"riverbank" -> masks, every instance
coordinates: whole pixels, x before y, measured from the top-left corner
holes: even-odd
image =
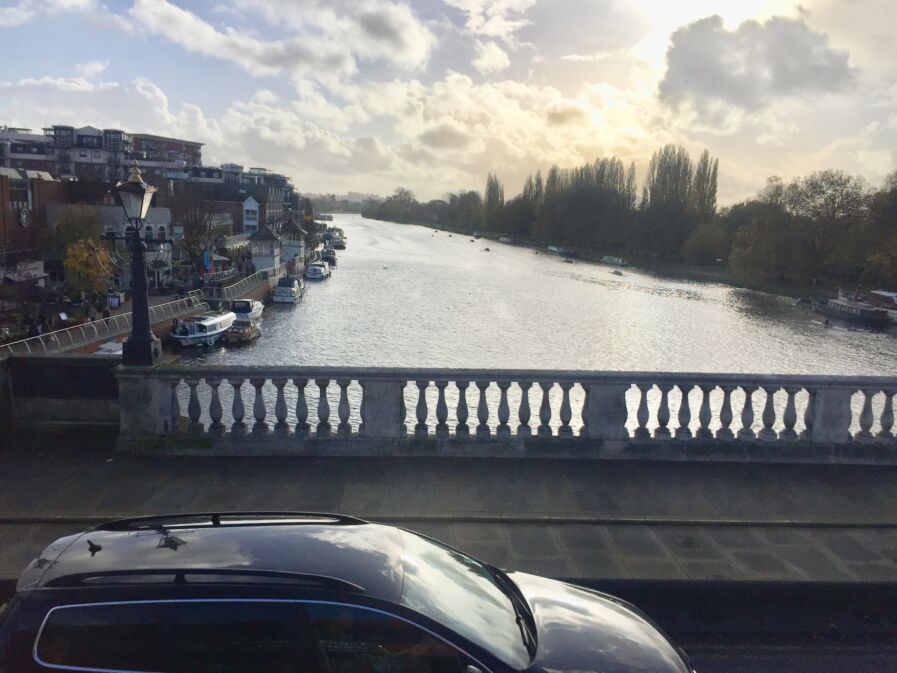
[[[646,256],[628,254],[622,255],[630,267],[642,272],[662,278],[673,280],[689,280],[712,283],[793,298],[822,298],[836,295],[839,284],[834,281],[821,281],[815,285],[797,284],[773,281],[751,281],[743,279],[724,266],[702,266],[690,265],[683,262],[658,261]],[[578,261],[601,264],[601,259],[606,253],[588,249],[564,246],[574,252]],[[466,236],[473,236],[472,232],[465,229],[437,224],[402,223],[366,217],[365,219],[432,228]],[[552,254],[547,252],[549,242],[526,240],[517,240],[504,244],[531,249],[539,253]],[[476,231],[481,238],[497,241],[506,234],[495,232]]]

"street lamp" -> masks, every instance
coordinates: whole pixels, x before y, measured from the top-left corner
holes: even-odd
[[[115,188],[119,195],[128,221],[133,224],[133,231],[122,236],[111,234],[104,236],[108,240],[125,240],[131,255],[132,322],[131,334],[123,345],[123,365],[152,366],[158,363],[162,354],[161,343],[152,332],[149,314],[149,302],[146,269],[146,256],[147,244],[140,235],[156,188],[144,182],[135,160],[127,181],[117,183]]]

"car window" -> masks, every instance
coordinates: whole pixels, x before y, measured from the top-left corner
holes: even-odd
[[[168,601],[64,606],[51,611],[41,629],[34,651],[37,662],[52,669],[158,673],[463,673],[468,658],[448,644],[416,626],[376,610],[340,604],[294,601],[198,601]]]
[[[402,532],[405,551],[405,577],[401,603],[447,626],[464,637],[486,649],[513,668],[522,669],[529,665],[531,658],[521,631],[513,598],[509,590],[501,585],[490,570],[482,563],[456,550],[407,531]]]
[[[331,673],[463,673],[466,665],[465,657],[452,646],[414,625],[381,612],[343,605],[327,604],[308,605],[308,616],[320,644],[327,670]]]

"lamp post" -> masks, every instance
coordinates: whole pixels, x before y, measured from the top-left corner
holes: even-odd
[[[161,343],[152,332],[149,314],[149,302],[147,282],[145,253],[148,248],[141,235],[143,224],[148,212],[156,188],[144,182],[135,160],[127,181],[117,183],[115,188],[119,195],[128,221],[132,223],[134,231],[124,236],[106,235],[106,240],[122,240],[127,244],[131,257],[132,321],[131,334],[123,345],[123,364],[134,366],[152,366],[158,363],[162,354]]]

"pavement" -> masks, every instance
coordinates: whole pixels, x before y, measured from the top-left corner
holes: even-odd
[[[78,438],[17,440],[16,449],[0,449],[0,578],[12,578],[48,541],[106,519],[145,514],[190,511],[253,510],[335,511],[408,527],[441,540],[501,567],[574,580],[671,580],[825,582],[897,582],[897,467],[739,463],[680,463],[554,459],[294,457],[225,458],[215,457],[141,457],[114,453],[111,436]]]

